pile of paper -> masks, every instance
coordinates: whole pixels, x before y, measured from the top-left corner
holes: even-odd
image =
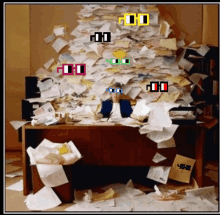
[[[68,114],[76,108],[76,101],[80,101],[85,105],[90,105],[95,113],[98,109],[97,107],[102,101],[110,98],[110,94],[106,90],[113,82],[120,82],[123,86],[123,92],[126,98],[136,100],[143,99],[147,99],[147,103],[156,101],[177,102],[179,98],[189,103],[189,99],[183,96],[188,92],[187,86],[191,84],[183,70],[179,68],[179,63],[174,52],[184,38],[168,38],[172,30],[169,23],[160,16],[158,8],[154,5],[83,5],[84,8],[78,13],[79,19],[78,26],[69,34],[75,36],[75,39],[68,41],[65,39],[67,34],[66,26],[55,26],[52,34],[44,39],[48,46],[52,45],[54,49],[59,55],[58,59],[51,58],[44,64],[44,68],[39,68],[35,75],[41,79],[37,82],[41,92],[41,99],[54,99],[56,104],[55,111],[60,111]],[[118,19],[128,13],[149,13],[150,23],[148,26],[126,26],[123,19],[119,24]],[[70,75],[64,75],[56,69],[66,63],[67,64],[86,64],[86,76]],[[169,91],[165,92],[151,93],[145,86],[152,81],[168,81],[169,85]],[[96,32],[111,32],[111,42],[100,42],[90,41],[90,37]],[[60,121],[48,113],[40,119],[33,119],[32,125],[42,124],[51,125]],[[113,65],[107,61],[113,58],[117,59],[130,58],[130,65]],[[66,96],[68,96],[67,102],[57,103],[56,99]],[[62,48],[69,46],[68,52],[62,52]],[[36,109],[37,115],[44,111]],[[204,53],[206,49],[203,47],[199,52]],[[45,81],[44,78],[50,78]]]
[[[70,141],[67,143],[62,144],[60,143],[54,143],[46,139],[44,139],[34,150],[31,146],[27,148],[27,152],[30,158],[31,165],[46,164],[59,165],[66,165],[73,164],[78,161],[82,157],[80,153],[72,141]]]
[[[75,199],[73,205],[65,209],[67,211],[184,211],[217,211],[218,207],[216,203],[216,197],[212,195],[213,191],[212,187],[206,187],[202,189],[195,189],[189,190],[186,189],[187,194],[182,195],[176,190],[170,190],[166,192],[162,191],[155,185],[155,191],[148,194],[146,194],[140,190],[135,188],[131,180],[126,185],[120,184],[111,184],[101,188],[105,191],[95,196],[102,196],[101,201],[87,201],[95,194],[90,190],[85,192],[81,191],[75,191]],[[108,194],[114,194],[115,196],[109,199],[107,198]],[[208,189],[210,194],[205,196],[202,194],[207,192]],[[187,193],[191,193],[193,195],[190,195]],[[197,195],[194,195],[196,191]]]

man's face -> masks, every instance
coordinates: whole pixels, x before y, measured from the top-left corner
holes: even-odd
[[[121,94],[114,92],[116,93],[111,93],[112,100],[114,103],[118,103],[120,99],[121,95]]]

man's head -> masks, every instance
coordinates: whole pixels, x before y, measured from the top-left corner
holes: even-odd
[[[115,92],[113,93],[111,93],[112,100],[114,103],[118,103],[121,97],[121,93],[117,93],[116,90],[118,88],[122,89],[122,85],[119,83],[118,82],[114,83],[113,85],[110,85],[112,86],[110,87],[115,89]]]

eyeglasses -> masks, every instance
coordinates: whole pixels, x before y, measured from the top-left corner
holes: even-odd
[[[120,88],[115,88],[117,89],[113,88],[110,87],[105,90],[109,92],[109,93],[113,93],[122,94],[123,92],[124,91]]]
[[[141,26],[148,26],[149,24],[149,15],[148,13],[144,14],[146,13],[139,13],[137,18],[136,16],[136,13],[126,13],[125,12],[124,17],[119,17],[119,25],[121,22],[121,20],[124,20],[124,25],[127,26],[136,26],[136,20],[138,20],[138,25]]]
[[[103,42],[101,41],[106,42],[111,42],[111,32],[103,32],[103,34],[102,36],[102,32],[95,32],[94,34],[96,35],[90,35],[90,41],[93,41],[93,37],[94,38],[94,42]]]
[[[111,58],[110,60],[106,59],[106,62],[108,62],[112,64],[113,65],[120,65],[118,64],[126,65],[130,65],[130,59],[129,58],[121,59],[117,59]]]
[[[61,70],[63,75],[74,75],[74,69],[75,71],[75,75],[80,75],[85,76],[86,74],[86,64],[75,64],[75,67],[73,67],[73,64],[63,64],[62,67],[57,67],[57,72],[58,74],[60,69]]]

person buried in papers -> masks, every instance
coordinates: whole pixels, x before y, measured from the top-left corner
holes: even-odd
[[[120,83],[114,83],[109,89],[110,94],[111,92],[111,99],[107,100],[102,102],[102,106],[101,111],[94,116],[94,120],[98,120],[102,118],[109,118],[113,120],[119,120],[126,117],[130,117],[137,120],[142,121],[147,117],[145,116],[137,116],[131,113],[134,111],[132,109],[129,101],[127,100],[123,100],[121,99],[122,91],[122,87]]]

